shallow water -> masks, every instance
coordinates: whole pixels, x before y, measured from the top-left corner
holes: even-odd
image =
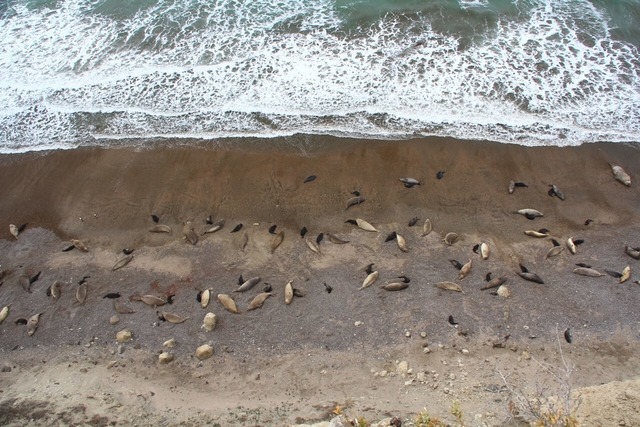
[[[0,153],[94,145],[144,145],[149,141],[182,140],[192,144],[228,138],[324,134],[381,139],[402,139],[415,136],[440,136],[531,145],[574,145],[597,141],[640,141],[640,4],[636,1],[538,1],[474,0],[403,1],[195,0],[148,0],[129,3],[121,0],[12,0],[0,7]]]

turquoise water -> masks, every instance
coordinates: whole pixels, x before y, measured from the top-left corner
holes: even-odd
[[[144,144],[150,141],[196,141],[243,137],[269,138],[297,134],[325,134],[384,139],[398,139],[432,135],[533,145],[577,145],[592,141],[640,142],[640,0],[613,1],[401,0],[392,1],[210,0],[11,0],[0,3],[0,153],[83,146]]]

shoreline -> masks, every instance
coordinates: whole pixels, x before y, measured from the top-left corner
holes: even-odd
[[[238,381],[238,366],[257,366],[276,397],[270,404],[285,405],[294,391],[323,408],[362,396],[389,400],[369,410],[365,399],[353,408],[378,418],[395,408],[407,416],[423,407],[424,389],[402,385],[420,373],[461,376],[450,370],[458,363],[475,367],[463,370],[469,382],[455,387],[428,380],[438,413],[445,417],[453,399],[459,396],[467,411],[479,414],[484,393],[475,400],[471,391],[497,382],[494,370],[482,361],[496,357],[523,380],[536,375],[535,362],[522,363],[522,351],[557,362],[557,334],[570,327],[574,343],[562,344],[567,356],[579,363],[577,384],[587,386],[615,380],[634,380],[638,375],[634,353],[640,347],[638,261],[624,254],[624,244],[638,246],[640,151],[637,147],[605,144],[563,148],[537,148],[450,140],[371,142],[330,140],[312,156],[274,150],[195,150],[183,147],[158,150],[96,149],[0,156],[1,199],[0,266],[7,270],[0,291],[0,308],[11,303],[11,314],[0,326],[0,350],[22,369],[0,374],[4,396],[22,396],[18,373],[29,369],[34,355],[49,349],[82,361],[85,347],[104,355],[98,361],[101,371],[110,359],[133,358],[118,370],[159,392],[157,383],[148,384],[135,375],[141,371],[158,372],[169,383],[182,385],[180,369],[213,368],[210,381]],[[177,325],[159,322],[156,310],[130,298],[137,294],[174,295],[174,303],[163,307],[190,319]],[[196,246],[184,241],[181,222],[191,220],[199,232],[207,216],[226,221],[222,231],[199,236]],[[234,296],[242,313],[226,312],[214,297],[205,311],[196,303],[196,293],[207,288]],[[631,279],[621,284],[612,277],[584,277],[571,273],[577,262],[591,263],[598,271],[632,269]],[[221,397],[226,390],[246,407],[263,407],[262,395],[245,396],[243,387],[230,386],[205,390]],[[506,299],[481,290],[487,272],[506,277],[511,296]],[[554,237],[563,244],[569,236],[586,240],[573,256],[565,250],[555,258],[544,259]],[[398,360],[407,360],[415,372],[395,382],[364,371],[392,369]],[[287,411],[277,422],[317,420],[320,412],[303,405]],[[173,364],[157,367],[155,359],[169,337],[177,340]],[[120,315],[119,323],[109,324],[115,312],[107,292],[117,292],[134,313]],[[267,282],[273,285],[273,294],[259,310],[247,311],[248,304]],[[37,332],[30,338],[15,319],[43,312]],[[632,176],[630,189],[614,180],[608,162],[619,164]],[[192,356],[196,346],[211,341],[216,351],[212,359],[199,362]],[[528,283],[516,275],[520,263],[544,277],[545,284]],[[248,293],[236,293],[238,277],[261,276],[261,282]],[[389,293],[378,286],[397,281],[400,274],[412,278],[407,290]],[[324,233],[319,255],[310,250],[298,232],[305,225],[312,240]],[[121,356],[114,340],[117,331],[127,328],[135,335]],[[369,288],[359,291],[370,262],[380,271],[380,279]],[[150,233],[152,213],[172,227],[171,235]],[[133,260],[122,269],[111,271],[123,248],[135,248]],[[289,281],[305,295],[286,305],[283,300],[284,286]],[[41,276],[28,294],[17,282],[21,274],[33,275],[40,270]],[[461,279],[449,259],[474,262],[469,276]],[[79,279],[90,276],[86,303],[74,301]],[[90,252],[61,252],[71,238],[83,239]],[[380,233],[365,232],[344,221],[358,217],[371,222]],[[207,310],[220,318],[213,333],[199,328]],[[545,216],[531,221],[512,212],[522,208],[538,208]],[[405,238],[410,251],[402,252],[395,242],[383,241],[393,230]],[[56,279],[62,283],[62,296],[55,302],[44,292]],[[433,286],[440,281],[455,281],[465,293],[443,291]],[[284,233],[284,241],[272,252],[271,224]],[[366,202],[346,209],[345,201],[358,189]],[[492,249],[486,261],[471,249],[482,241]],[[527,237],[523,230],[549,228],[547,239]],[[29,224],[16,240],[9,233],[8,224]],[[565,201],[547,194],[549,184],[556,184],[566,195]],[[460,233],[460,240],[449,247],[441,241],[447,232]],[[528,187],[507,193],[510,179],[525,181]],[[422,185],[405,189],[399,177],[414,177]],[[191,406],[187,397],[176,418],[186,420]],[[257,388],[254,368],[240,376]],[[422,223],[429,217],[434,231],[422,237]],[[350,242],[342,245],[328,242],[327,232]],[[150,412],[163,402],[145,397]],[[225,406],[208,414],[216,418],[229,411]],[[507,405],[503,399],[486,412],[496,412]],[[239,233],[229,233],[237,223],[245,224]],[[398,389],[416,399],[409,405]],[[451,314],[459,325],[454,327],[446,319]],[[420,217],[416,226],[407,225],[412,217]],[[303,183],[310,174],[318,179]],[[433,352],[423,353],[425,343]],[[504,347],[492,346],[505,339]]]

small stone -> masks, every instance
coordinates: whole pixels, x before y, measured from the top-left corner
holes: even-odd
[[[2,365],[1,372],[5,373],[10,372],[11,372],[12,369],[11,366],[5,365],[3,367]]]
[[[174,360],[174,356],[171,353],[167,352],[163,352],[158,356],[158,360],[160,364],[167,364]]]
[[[119,323],[120,319],[118,315],[114,315],[110,317],[110,321],[109,319],[111,325],[115,325],[115,324]]]
[[[510,350],[514,352],[517,352],[518,348],[517,345],[513,344],[512,343],[509,347]]]
[[[411,337],[411,331],[407,331],[409,330],[405,331],[405,337],[407,337],[407,338]]]
[[[444,388],[443,392],[446,394],[449,394],[450,393],[450,389],[448,388]]]
[[[389,373],[385,370],[383,370],[379,372],[379,377],[382,377],[383,378],[387,376],[388,374]]]
[[[529,360],[531,359],[531,355],[527,351],[523,351],[521,354],[522,359],[525,360]]]
[[[444,349],[445,346],[444,345],[440,343],[439,345],[438,343],[438,348],[440,349]]]
[[[470,353],[468,349],[462,349],[461,352],[462,354],[467,355]]]
[[[107,366],[108,369],[110,369],[117,366],[118,362],[116,361],[110,361]]]
[[[117,349],[117,354],[122,354],[124,351],[125,350],[125,346],[121,344],[120,344]]]
[[[405,375],[407,374],[408,368],[408,362],[403,360],[404,361],[399,362],[396,368],[397,373],[404,376]]]
[[[428,354],[431,353],[431,349],[429,347],[425,347],[424,349],[423,347],[423,352],[424,354]]]
[[[427,336],[426,331],[425,333],[424,331],[420,333],[420,337],[422,338],[426,338]]]
[[[449,380],[453,381],[453,380],[457,379],[456,378],[455,374],[451,373],[449,376]]]
[[[126,329],[119,331],[116,335],[116,341],[120,343],[124,343],[130,341],[132,338],[132,332],[127,329]]]
[[[427,377],[425,373],[423,372],[419,372],[416,376],[417,380],[421,382],[425,382],[427,381]]]
[[[259,381],[261,377],[261,374],[259,373],[257,373],[254,378],[257,381]]]
[[[176,344],[176,343],[175,339],[171,338],[163,343],[163,347],[168,348],[174,348]]]
[[[358,327],[363,325],[365,323],[361,321],[356,321],[354,324],[354,326]]]
[[[208,344],[204,344],[197,348],[195,352],[195,357],[202,361],[211,357],[213,356],[214,350],[212,346]]]
[[[407,386],[412,385],[414,381],[414,379],[410,379],[410,380],[405,381],[404,385]]]

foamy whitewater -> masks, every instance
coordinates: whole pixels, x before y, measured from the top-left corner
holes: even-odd
[[[384,139],[402,139],[417,136],[446,136],[531,145],[576,145],[594,141],[640,142],[640,4],[638,0],[600,1],[416,0],[245,0],[7,0],[0,5],[0,153],[85,146],[133,144],[156,140],[215,140],[232,137],[272,137],[297,134],[323,134]]]

